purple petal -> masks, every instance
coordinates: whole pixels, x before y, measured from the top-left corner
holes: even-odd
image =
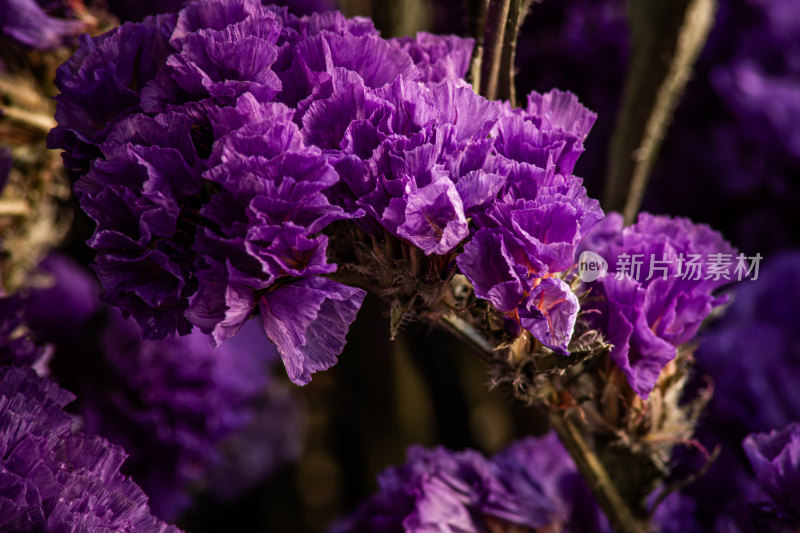
[[[415,191],[408,196],[405,212],[405,222],[397,228],[397,232],[400,237],[405,238],[424,251],[425,255],[436,254],[441,255],[451,250],[469,235],[469,231],[463,209],[463,205],[454,185],[449,179],[444,178]]]
[[[311,277],[289,283],[265,294],[259,299],[259,308],[266,333],[276,345],[291,380],[298,385],[304,385],[310,382],[312,373],[329,368],[337,362],[337,357],[344,347],[347,330],[354,319],[366,293],[362,290],[343,285],[321,277]]]
[[[568,345],[571,339],[574,329],[578,311],[580,306],[577,297],[563,280],[556,278],[546,278],[541,281],[530,293],[519,309],[520,324],[545,346],[563,355],[568,355]]]
[[[476,296],[487,300],[497,309],[502,312],[508,312],[516,309],[523,297],[523,286],[513,267],[515,263],[505,244],[505,239],[511,238],[501,230],[492,230],[484,228],[475,233],[469,243],[465,245],[464,252],[457,257],[457,264],[462,273],[468,278],[473,285]]]

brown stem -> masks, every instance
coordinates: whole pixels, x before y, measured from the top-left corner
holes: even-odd
[[[716,0],[629,0],[628,9],[632,33],[633,51],[621,107],[611,142],[604,194],[604,207],[608,210],[622,211],[627,223],[631,223],[636,216],[654,164],[675,108],[690,76],[694,64],[706,40],[713,22]]]
[[[648,530],[646,524],[637,520],[623,499],[601,462],[584,439],[581,433],[569,419],[569,412],[551,409],[549,415],[551,425],[570,454],[598,502],[616,531],[620,533],[643,533]],[[441,316],[440,325],[467,343],[485,361],[491,361],[494,349],[488,341],[465,320],[453,313]]]
[[[576,464],[579,471],[608,518],[613,528],[619,533],[643,533],[647,530],[645,524],[635,519],[629,508],[623,500],[603,465],[584,439],[580,431],[570,420],[568,411],[560,411],[551,409],[549,413],[550,424]]]
[[[480,69],[480,94],[491,100],[497,99],[500,82],[502,56],[506,30],[512,0],[490,0],[486,13],[483,40],[483,46]]]
[[[533,0],[511,0],[502,49],[502,54],[500,63],[498,92],[497,98],[510,101],[512,105],[517,106],[515,86],[515,75],[516,71],[515,60],[518,37],[520,28],[528,13]]]

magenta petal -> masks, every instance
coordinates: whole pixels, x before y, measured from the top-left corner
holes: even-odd
[[[424,251],[426,255],[435,254],[444,254],[451,250],[470,234],[463,209],[463,204],[453,183],[449,179],[445,178],[415,191],[409,195],[405,211],[405,222],[397,228],[398,235],[407,239]]]
[[[528,297],[519,310],[520,322],[523,328],[531,332],[536,339],[549,348],[563,355],[568,355],[568,345],[573,333],[578,311],[580,306],[577,297],[563,280],[556,278],[548,278],[542,280],[530,293]]]
[[[274,291],[268,292],[259,300],[259,308],[267,335],[276,345],[291,380],[298,385],[304,385],[310,382],[312,373],[329,368],[337,362],[337,356],[344,347],[346,334],[366,294],[363,290],[351,287],[320,277],[302,279],[283,286]]]
[[[645,291],[638,283],[628,278],[617,280],[613,277],[606,277],[602,281],[608,300],[608,326],[609,342],[614,345],[610,354],[612,359],[622,371],[634,391],[645,400],[655,386],[659,375],[664,366],[676,356],[676,348],[656,335],[651,329],[642,310],[644,305]]]

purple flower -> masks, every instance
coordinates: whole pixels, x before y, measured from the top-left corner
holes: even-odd
[[[341,352],[349,324],[353,321],[365,295],[364,291],[319,277],[310,277],[282,286],[275,291],[264,293],[259,302],[259,308],[266,333],[275,344],[285,364],[288,375],[295,383],[303,385],[309,382],[311,373],[329,368],[337,362],[334,354]]]
[[[57,104],[55,117],[59,125],[48,136],[48,147],[65,149],[63,157],[67,169],[75,177],[86,173],[92,160],[99,156],[98,145],[104,141],[109,126],[115,121],[135,112],[139,104],[141,88],[154,78],[169,52],[168,38],[175,24],[175,17],[166,15],[146,19],[140,24],[124,24],[99,37],[91,38],[86,34],[81,38],[79,47],[73,56],[58,69],[55,81],[61,93],[56,98]]]
[[[155,515],[174,518],[192,502],[190,491],[205,488],[228,499],[262,479],[299,453],[302,430],[300,408],[274,378],[269,370],[278,357],[255,321],[248,325],[238,337],[216,350],[209,347],[207,337],[198,331],[185,337],[160,341],[142,340],[138,325],[97,301],[99,290],[89,274],[61,256],[49,256],[42,268],[56,278],[54,287],[33,291],[25,302],[27,322],[36,338],[55,347],[48,364],[52,377],[79,393],[76,409],[82,415],[86,429],[124,447],[131,456],[124,468],[150,496]]]
[[[467,236],[469,232],[461,199],[453,182],[445,178],[428,184],[408,195],[405,210],[405,221],[397,227],[397,232],[400,237],[405,238],[428,254],[443,254],[452,249]]]
[[[76,20],[66,20],[50,16],[46,12],[35,0],[0,0],[0,12],[4,13],[0,26],[0,34],[4,34],[26,46],[42,50],[55,48],[65,43],[68,38],[75,36],[84,29],[84,24]]]
[[[11,531],[101,531],[179,533],[178,529],[163,523],[151,516],[144,493],[128,478],[119,473],[119,469],[126,457],[122,449],[96,436],[71,432],[72,419],[61,409],[73,399],[72,395],[49,381],[38,377],[33,370],[6,366],[0,369],[0,459],[0,490],[3,502],[0,518],[0,529]]]
[[[717,306],[726,301],[726,296],[714,296],[715,289],[736,280],[738,264],[736,252],[720,235],[704,225],[696,225],[685,219],[673,219],[641,213],[636,224],[622,229],[622,218],[617,214],[610,214],[584,244],[584,248],[601,256],[609,263],[609,274],[591,285],[604,297],[597,305],[602,312],[599,325],[613,346],[611,357],[626,377],[633,390],[642,398],[647,398],[664,366],[676,356],[676,347],[694,337],[703,319]]]
[[[164,1],[148,0],[108,0],[109,8],[111,12],[123,21],[139,21],[147,16],[162,13],[176,13],[182,8],[185,2],[184,0],[168,0]],[[334,9],[336,4],[333,0],[275,0],[267,3],[282,6],[286,6],[290,13],[297,15],[309,15],[316,12],[325,12]]]
[[[391,40],[395,45],[408,53],[422,73],[422,79],[428,82],[437,82],[447,79],[460,79],[465,77],[468,71],[474,46],[474,40],[455,36],[439,36],[419,31],[415,37],[404,37]]]
[[[463,253],[458,256],[457,261],[459,268],[472,282],[476,296],[488,300],[494,308],[502,312],[514,311],[523,299],[523,284],[515,268],[515,259],[506,244],[506,238],[513,243],[516,242],[512,234],[499,228],[495,229],[482,228],[475,233],[469,243],[465,245]]]
[[[410,447],[406,464],[387,469],[378,478],[379,491],[360,507],[357,512],[333,529],[338,532],[363,531],[423,531],[434,530],[475,532],[520,527],[536,529],[551,527],[574,531],[610,531],[610,527],[568,455],[554,434],[521,440],[489,459],[474,451],[454,452],[441,447],[430,450],[419,447]]]
[[[800,511],[800,451],[800,424],[793,423],[783,429],[759,434],[751,434],[743,441],[743,446],[758,481],[765,489],[775,502],[796,511]]]
[[[81,205],[98,225],[88,244],[98,252],[94,267],[104,288],[104,299],[136,319],[147,337],[161,338],[197,327],[218,344],[235,335],[248,319],[259,315],[294,381],[307,384],[311,373],[333,365],[365,293],[322,277],[337,272],[328,255],[330,224],[350,219],[371,237],[395,239],[450,264],[470,235],[485,228],[504,235],[510,263],[493,266],[491,279],[483,280],[473,267],[482,259],[464,257],[465,273],[487,295],[497,283],[505,283],[493,298],[513,315],[540,277],[551,277],[571,267],[576,245],[603,214],[571,173],[594,117],[573,95],[559,91],[531,95],[526,109],[513,110],[508,103],[490,102],[475,94],[463,79],[471,56],[472,40],[421,34],[413,39],[383,40],[367,19],[348,19],[335,12],[298,17],[255,0],[216,0],[189,3],[174,17],[149,18],[81,44],[74,57],[59,69],[58,127],[50,135],[50,146],[63,148]],[[571,334],[574,313],[561,307],[540,326],[529,325],[541,342],[563,352]],[[290,298],[308,297],[299,313],[289,307]]]
[[[311,86],[291,83],[292,59],[299,48],[308,47],[309,68],[318,68],[313,55],[319,53],[339,68],[349,68],[369,80],[376,62],[358,55],[366,48],[328,49],[323,39],[377,39],[385,53],[397,58],[403,69],[414,69],[410,56],[379,40],[369,24],[333,14],[299,18],[252,0],[215,1],[190,3],[175,17],[149,18],[138,24],[128,24],[93,40],[84,40],[75,56],[59,70],[58,126],[49,137],[51,145],[65,148],[65,160],[78,180],[74,188],[84,209],[98,225],[89,243],[98,253],[94,267],[104,288],[104,299],[135,318],[149,338],[162,338],[175,333],[188,334],[194,325],[212,336],[215,345],[231,337],[251,318],[294,287],[324,287],[331,294],[313,304],[308,322],[266,326],[291,368],[321,368],[319,361],[333,361],[341,350],[348,324],[331,326],[325,316],[331,307],[353,320],[364,293],[357,289],[343,289],[314,277],[337,270],[327,259],[328,238],[320,233],[331,222],[364,214],[357,208],[344,209],[331,202],[332,190],[340,178],[318,148],[307,144],[299,126],[301,116],[278,100],[295,101],[311,96]],[[301,332],[312,323],[339,337],[322,343],[310,340],[296,347],[287,345],[286,325]],[[294,315],[281,312],[273,318],[291,322]]]

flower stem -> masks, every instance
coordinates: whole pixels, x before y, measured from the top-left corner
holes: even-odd
[[[635,519],[629,507],[623,500],[603,465],[584,439],[580,431],[569,418],[570,412],[566,411],[551,409],[549,413],[550,424],[576,464],[579,471],[603,510],[615,531],[619,533],[645,533],[647,525]]]
[[[480,80],[480,94],[491,100],[497,99],[500,83],[503,48],[512,0],[489,0],[484,27]]]
[[[629,506],[622,498],[619,491],[600,460],[585,440],[580,430],[570,419],[570,412],[550,407],[549,418],[551,425],[576,464],[578,469],[614,528],[620,533],[643,533],[647,531],[646,523],[635,518]],[[442,315],[438,324],[463,340],[488,364],[492,361],[495,351],[491,344],[468,322],[454,313]]]
[[[622,211],[627,224],[632,223],[638,211],[653,167],[676,106],[689,78],[696,60],[706,40],[714,19],[716,0],[629,0],[628,8],[633,44],[633,52],[621,106],[610,147],[603,202],[606,210]]]
[[[501,55],[497,98],[510,101],[515,107],[518,103],[516,97],[515,82],[515,62],[517,43],[520,28],[527,15],[533,0],[511,0]]]

